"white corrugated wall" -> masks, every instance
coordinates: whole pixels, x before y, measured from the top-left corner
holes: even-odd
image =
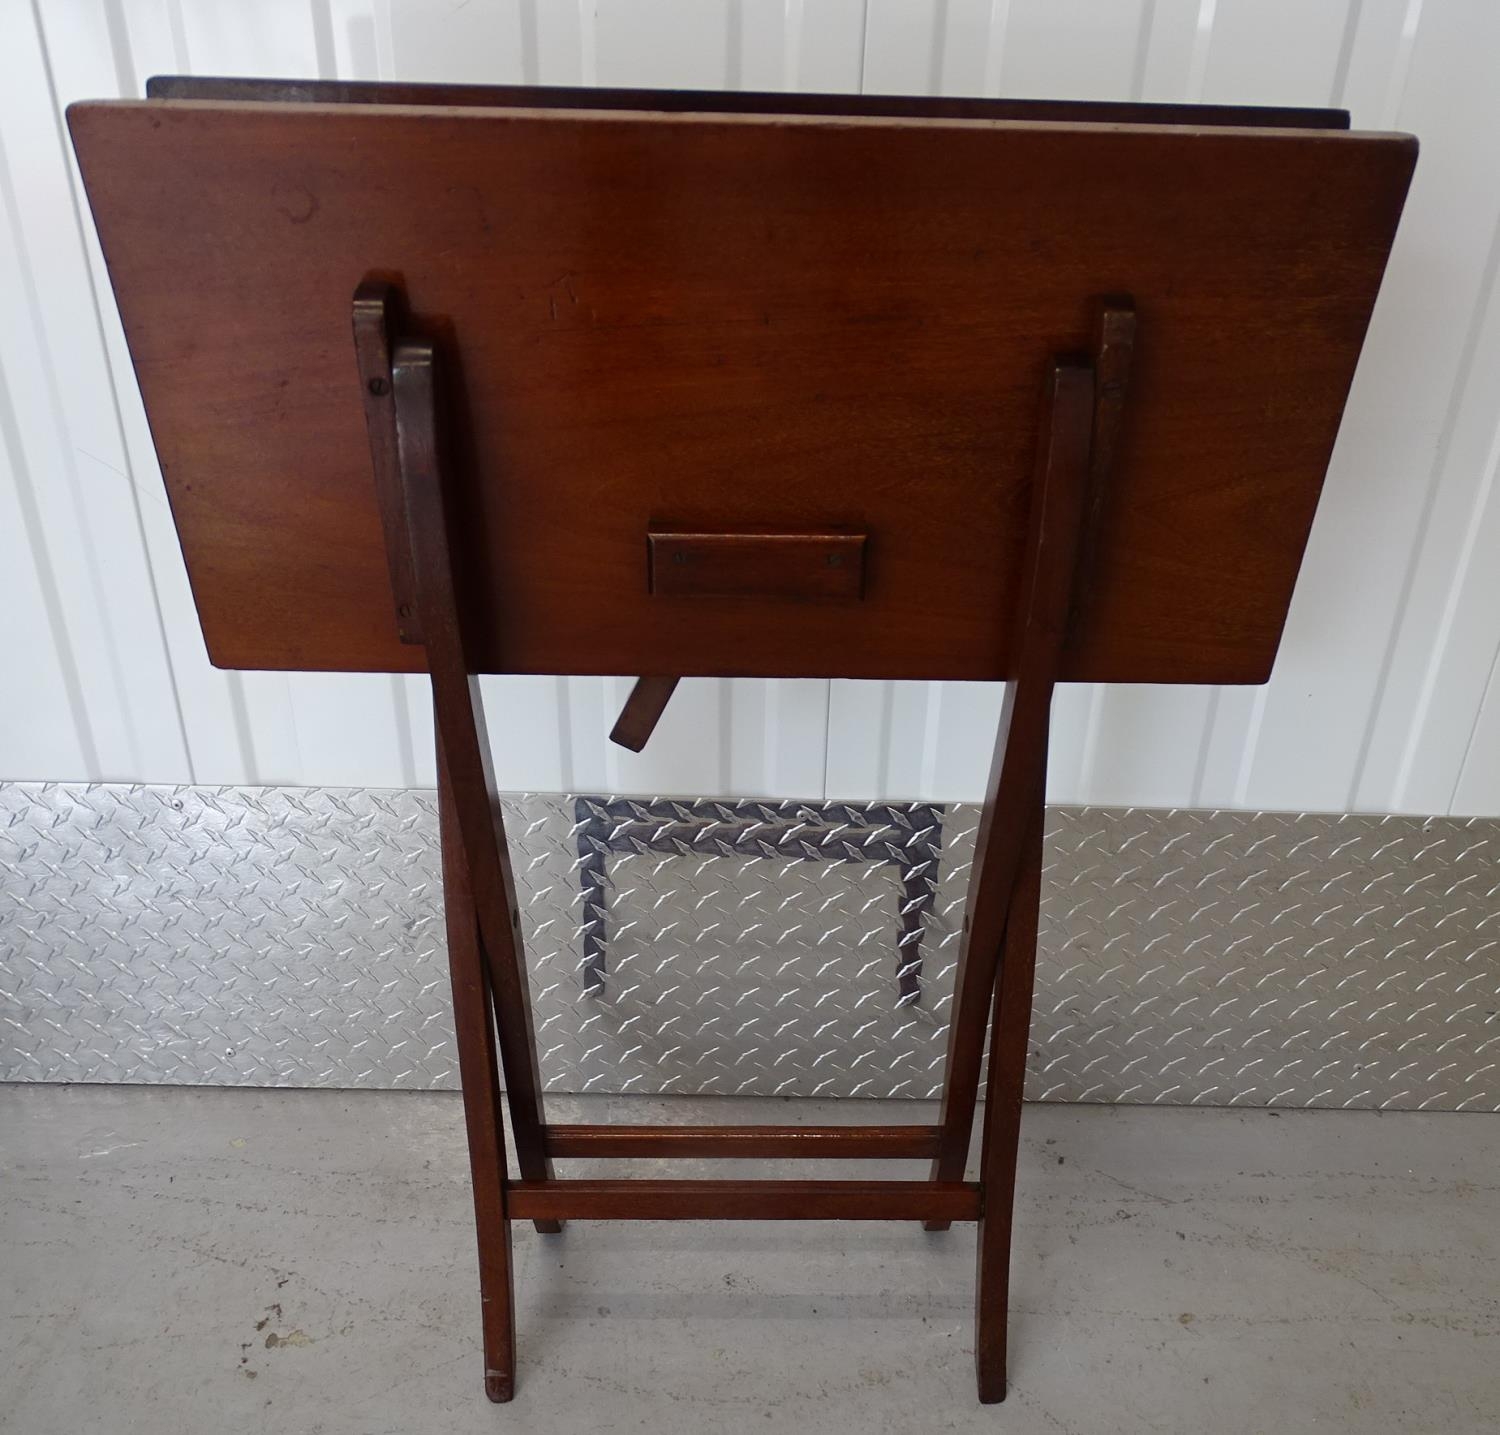
[[[1491,490],[1500,453],[1500,317],[1493,292],[1500,253],[1500,5],[1490,0],[476,0],[12,0],[0,6],[0,743],[0,779],[89,779],[206,784],[431,785],[430,724],[421,680],[374,676],[223,674],[207,664],[136,388],[60,117],[72,98],[141,95],[147,75],[167,72],[918,92],[1348,106],[1358,127],[1412,130],[1424,145],[1413,190],[1346,417],[1273,681],[1263,689],[1070,686],[1058,696],[1049,793],[1051,801],[1500,815],[1500,508]],[[604,740],[626,680],[521,678],[488,680],[499,781],[509,788],[957,799],[978,795],[999,695],[981,684],[685,682],[647,753],[633,757]]]

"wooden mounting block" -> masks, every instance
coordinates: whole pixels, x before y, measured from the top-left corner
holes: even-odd
[[[74,105],[68,117],[137,369],[211,657],[225,667],[430,672],[434,697],[446,922],[478,1234],[487,1394],[505,1401],[515,1388],[511,1225],[557,1233],[565,1219],[873,1219],[978,1223],[975,1355],[981,1401],[1003,1398],[1011,1215],[1035,953],[1050,702],[1058,680],[1245,683],[1268,675],[1339,419],[1416,155],[1409,137],[1348,134],[1342,113],[866,97],[789,97],[171,80],[152,82],[150,102]],[[517,908],[476,675],[489,672],[644,673],[614,732],[629,747],[645,742],[680,675],[1009,679],[967,897],[939,1122],[928,1126],[671,1128],[548,1125],[544,1117]],[[638,1156],[880,1158],[931,1162],[927,1181],[557,1180],[553,1159]],[[965,1171],[990,1013],[988,1090],[977,1180]],[[502,1070],[520,1177],[508,1173],[499,1102]]]

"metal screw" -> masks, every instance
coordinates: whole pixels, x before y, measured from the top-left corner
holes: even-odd
[[[835,552],[827,555],[827,566],[834,567],[839,567],[843,566],[843,555]]]
[[[384,377],[374,377],[367,382],[370,393],[378,397],[386,394],[389,389],[389,382]]]
[[[411,617],[411,608],[409,604],[401,604],[398,609],[398,617],[405,619]]]

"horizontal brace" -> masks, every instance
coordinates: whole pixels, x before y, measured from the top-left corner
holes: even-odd
[[[706,1157],[710,1158],[929,1159],[937,1153],[941,1128],[934,1126],[736,1126],[548,1125],[544,1133],[547,1154],[555,1158]]]
[[[766,1220],[976,1220],[980,1211],[980,1187],[975,1183],[915,1181],[759,1181],[554,1180],[514,1183],[507,1190],[507,1216],[514,1220],[628,1219],[647,1220],[705,1219]]]

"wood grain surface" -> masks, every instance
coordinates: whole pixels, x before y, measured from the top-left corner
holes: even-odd
[[[1011,672],[1013,611],[1042,378],[1054,353],[1084,346],[1098,295],[1133,294],[1141,333],[1083,620],[1061,676],[1106,681],[1251,682],[1266,678],[1416,151],[1410,138],[1317,131],[874,118],[720,116],[158,100],[74,105],[69,120],[127,331],[213,661],[226,667],[415,671],[424,653],[398,641],[349,318],[350,295],[367,272],[390,273],[456,370],[458,573],[476,622],[470,664],[479,671],[993,679]],[[867,532],[864,599],[844,606],[756,596],[651,595],[641,554],[650,528]]]

